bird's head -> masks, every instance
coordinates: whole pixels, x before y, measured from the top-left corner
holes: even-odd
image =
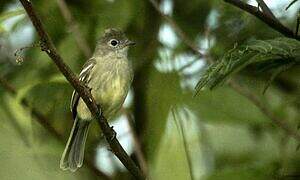
[[[110,53],[116,53],[122,55],[124,52],[127,56],[127,52],[130,45],[131,46],[135,44],[134,42],[129,40],[122,31],[114,28],[109,28],[111,29],[106,29],[104,33],[100,39],[99,40],[96,47],[96,51],[104,55]]]

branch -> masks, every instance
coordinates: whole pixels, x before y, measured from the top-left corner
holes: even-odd
[[[36,121],[45,129],[56,139],[63,143],[65,142],[62,134],[61,134],[50,124],[50,120],[42,114],[37,110],[36,109],[31,107],[26,99],[22,99],[21,104],[24,108],[25,109],[29,109],[31,112]],[[94,173],[98,176],[106,180],[112,179],[111,178],[101,171],[93,164],[91,160],[87,159],[86,163],[88,168]],[[14,86],[11,85],[5,78],[1,77],[0,78],[0,85],[8,92],[13,95],[17,95],[17,91]]]
[[[294,34],[293,31],[286,27],[281,23],[277,20],[275,20],[271,17],[268,16],[262,12],[257,10],[257,8],[251,5],[245,3],[239,0],[224,0],[224,1],[237,7],[253,15],[268,25],[268,26],[284,35],[284,36],[295,39],[300,40],[300,36]]]
[[[84,86],[82,84],[71,70],[64,62],[60,55],[57,52],[54,46],[52,41],[46,32],[43,26],[41,21],[36,14],[34,10],[30,1],[26,0],[19,0],[22,4],[34,26],[40,38],[41,43],[43,52],[44,50],[56,65],[61,72],[66,78],[74,88],[86,104],[94,118],[96,119],[99,124],[102,131],[111,149],[114,153],[119,159],[122,163],[129,171],[132,175],[138,179],[145,179],[142,173],[133,161],[127,154],[119,142],[116,138],[116,132],[109,125],[106,119],[102,114],[94,100],[89,90]]]
[[[64,18],[68,24],[69,28],[72,32],[77,44],[79,48],[84,54],[87,59],[91,56],[91,50],[86,41],[82,36],[82,34],[78,28],[78,24],[77,23],[74,19],[65,1],[66,0],[56,0],[60,10],[63,15]],[[122,108],[121,110],[126,116],[128,121],[131,134],[132,135],[138,162],[141,168],[141,169],[146,176],[147,173],[147,164],[143,154],[141,146],[139,142],[139,140],[135,132],[134,132],[132,120],[131,115],[126,109]]]
[[[242,95],[250,101],[267,117],[275,124],[281,128],[288,134],[300,141],[300,135],[295,131],[284,121],[276,117],[265,105],[260,102],[258,97],[255,96],[252,92],[245,88],[243,88],[236,82],[232,80],[229,82],[229,86]],[[206,55],[207,58],[205,58],[209,63],[213,62],[209,55]],[[182,31],[182,37],[186,38],[184,39],[189,39],[187,35]],[[157,2],[156,4],[154,0],[149,0],[152,4],[158,7]],[[241,1],[235,0],[226,0],[225,1],[235,2],[239,2]],[[174,21],[169,17],[176,27],[178,27],[175,21]],[[192,45],[187,45],[190,47],[198,47],[194,44],[190,44]],[[258,10],[254,7],[252,5],[250,9],[254,8],[253,11],[255,8],[255,13]],[[250,6],[250,5],[248,5],[243,3],[243,5],[246,5],[246,7]],[[160,11],[157,7],[156,10]],[[193,41],[189,40],[187,41],[191,42]],[[200,57],[203,54],[199,54]],[[162,13],[160,12],[160,14],[164,14]]]
[[[82,51],[86,58],[89,58],[91,55],[91,50],[88,45],[87,41],[82,37],[82,33],[80,32],[78,23],[75,21],[65,1],[66,0],[56,0],[56,1],[61,12],[64,18],[67,23],[70,30],[73,34],[78,47]]]
[[[256,0],[259,5],[262,9],[265,14],[266,15],[273,19],[274,21],[278,21],[278,20],[269,8],[264,1],[265,0]]]

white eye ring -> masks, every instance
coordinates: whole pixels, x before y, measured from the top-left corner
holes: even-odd
[[[109,41],[109,45],[113,47],[116,47],[119,43],[119,41],[115,39],[112,39]]]

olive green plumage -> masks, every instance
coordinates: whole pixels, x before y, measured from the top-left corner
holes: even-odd
[[[132,81],[133,75],[131,63],[127,60],[127,53],[129,46],[134,43],[127,39],[124,33],[116,29],[107,29],[96,45],[95,51],[92,57],[85,63],[79,76],[80,80],[91,90],[91,93],[95,100],[100,106],[105,117],[109,120],[114,116],[121,107],[124,101],[130,87]],[[75,171],[82,166],[84,155],[84,149],[90,123],[93,118],[89,110],[83,101],[74,90],[71,101],[71,110],[73,115],[74,121],[73,127],[71,131],[70,136],[60,162],[60,167],[65,170]]]

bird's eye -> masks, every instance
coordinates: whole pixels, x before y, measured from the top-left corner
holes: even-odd
[[[109,46],[116,47],[119,43],[119,41],[115,39],[111,39],[113,40],[110,40],[109,44],[111,45]]]

